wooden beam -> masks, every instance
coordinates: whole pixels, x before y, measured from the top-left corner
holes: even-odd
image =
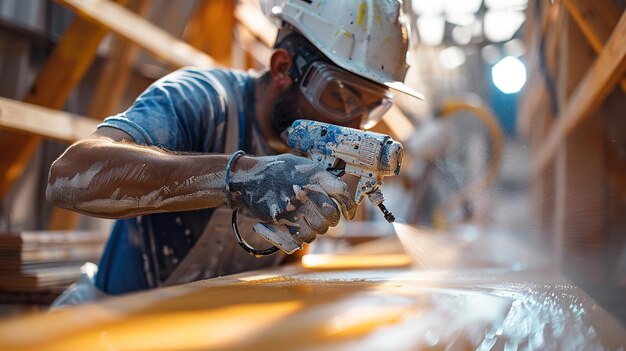
[[[529,54],[528,65],[529,78],[519,105],[519,117],[518,130],[524,135],[529,135],[532,126],[536,120],[540,111],[550,110],[550,97],[546,88],[546,78],[539,65],[539,40],[537,39],[533,44]],[[560,5],[552,5],[545,11],[552,15],[544,15],[543,25],[550,27],[542,31],[539,35],[545,35],[545,53],[548,73],[553,79],[556,66],[558,45],[560,41],[564,8]],[[544,20],[546,18],[552,18],[557,17],[551,21]]]
[[[558,260],[558,267],[575,281],[584,284],[601,282],[604,275],[601,255],[592,254],[594,250],[602,250],[606,218],[606,185],[604,129],[603,118],[594,110],[592,117],[581,121],[579,126],[565,136],[556,153],[555,196],[555,213],[554,217],[556,250],[553,256]],[[581,31],[568,15],[565,21],[565,31],[561,45],[558,83],[560,104],[564,105],[572,99],[577,87],[595,58],[595,53],[589,46]]]
[[[144,49],[154,55],[159,59],[175,67],[191,66],[208,67],[214,67],[218,66],[215,60],[208,55],[175,37],[143,18],[119,5],[109,0],[92,0],[88,1],[78,0],[56,0],[60,3],[69,7],[84,18],[104,26],[124,38]]]
[[[570,132],[581,124],[601,103],[622,77],[626,69],[626,15],[623,14],[618,24],[601,53],[578,86],[559,116],[557,123],[551,131],[537,159],[533,163],[532,174],[533,178],[540,174],[554,156],[560,144]]]
[[[69,143],[74,142],[89,135],[95,131],[99,122],[96,120],[23,102],[0,97],[0,128],[53,140]]]
[[[248,28],[238,23],[235,27],[237,32],[238,42],[241,47],[245,52],[246,56],[246,69],[266,67],[270,61],[272,50],[257,40],[257,39],[248,29]]]
[[[401,142],[407,140],[409,136],[413,133],[415,127],[413,123],[404,113],[404,112],[394,105],[383,117],[383,119],[371,130],[373,131],[390,135],[396,140]]]
[[[132,65],[141,50],[140,48],[124,39],[117,37],[113,37],[107,57],[99,77],[95,91],[92,96],[89,107],[88,116],[97,119],[102,119],[118,112],[120,100],[121,100],[128,84],[132,70]],[[134,0],[129,4],[128,8],[134,12],[141,16],[146,16],[153,2],[150,0]],[[110,78],[115,76],[115,80]]]
[[[105,28],[80,18],[76,18],[63,35],[52,53],[41,70],[29,94],[25,99],[27,102],[55,109],[62,109],[70,93],[79,82],[96,56],[100,42],[107,32]],[[5,131],[0,139],[0,150],[14,150],[14,152],[4,154],[0,160],[0,199],[4,198],[14,182],[22,173],[40,142],[40,137]]]
[[[612,1],[573,0],[564,0],[564,3],[570,14],[581,30],[587,40],[596,53],[601,53],[604,44],[608,39],[619,20],[620,14],[619,10],[615,7]],[[626,78],[620,80],[621,89],[626,93]]]
[[[235,25],[235,18],[234,16],[236,1],[232,0],[201,0],[198,4],[193,14],[187,23],[183,37],[183,39],[194,47],[210,55],[223,65],[228,66],[232,66],[232,53],[234,38],[233,30]]]
[[[272,48],[276,39],[278,30],[276,26],[264,15],[257,4],[253,4],[242,0],[235,9],[235,18],[268,48]]]

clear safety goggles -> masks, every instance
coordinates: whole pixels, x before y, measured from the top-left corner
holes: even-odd
[[[368,80],[342,70],[329,63],[320,60],[311,63],[304,75],[300,85],[300,89],[307,100],[316,110],[338,123],[347,123],[361,117],[361,127],[367,129],[377,124],[385,113],[390,109],[393,103],[393,94],[387,89]]]

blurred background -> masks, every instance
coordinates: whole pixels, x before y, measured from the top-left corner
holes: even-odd
[[[389,207],[401,222],[448,231],[465,226],[510,233],[534,245],[555,267],[622,321],[626,321],[626,104],[624,0],[404,0],[403,7],[411,26],[411,67],[405,81],[428,98],[419,103],[397,96],[395,108],[373,130],[389,134],[406,145],[407,160],[400,178],[387,180],[384,189]],[[70,143],[93,132],[101,119],[126,109],[149,84],[177,68],[190,65],[262,70],[269,60],[277,26],[268,15],[280,1],[232,0],[91,0],[0,0],[0,314],[7,315],[45,306],[80,274],[79,268],[84,261],[97,262],[112,223],[52,208],[44,199],[49,166]],[[375,208],[364,206],[356,223],[343,223],[311,249],[315,252],[329,252],[368,238],[394,234]]]

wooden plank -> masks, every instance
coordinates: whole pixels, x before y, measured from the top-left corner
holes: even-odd
[[[89,135],[94,132],[99,122],[89,118],[76,115],[10,99],[0,97],[0,128],[6,129],[17,132],[34,135],[45,138],[70,143],[74,142]]]
[[[373,261],[387,264],[385,257],[375,257],[369,252],[351,257],[356,270],[343,270],[337,266],[345,257],[326,256],[328,270],[323,270],[295,265],[245,273],[127,295],[73,308],[0,322],[0,347],[4,350],[44,349],[51,350],[81,350],[104,349],[110,346],[123,350],[229,350],[358,349],[363,350],[478,349],[485,345],[500,350],[513,339],[519,344],[531,344],[534,335],[556,324],[568,332],[543,334],[543,344],[571,346],[587,349],[600,344],[609,349],[619,349],[625,342],[623,326],[584,292],[556,273],[535,248],[502,235],[489,235],[489,239],[506,238],[489,241],[480,235],[473,243],[454,236],[411,228],[403,231],[404,238],[413,238],[421,248],[422,260],[427,263],[430,256],[441,264],[434,267],[383,269],[366,269],[358,263]],[[519,318],[520,309],[510,304],[524,300],[524,325],[519,328],[511,327],[510,321]],[[581,323],[581,311],[584,311],[584,328],[602,332],[574,338]],[[516,265],[530,268],[520,271],[492,268]],[[520,337],[520,328],[531,328]],[[315,261],[320,257],[310,256],[305,261]],[[551,317],[557,321],[546,326]],[[437,337],[424,337],[429,332]]]
[[[187,25],[183,36],[184,40],[196,48],[206,53],[225,66],[232,66],[232,53],[234,38],[233,31],[235,24],[235,19],[234,14],[236,1],[230,0],[201,0],[197,6]]]
[[[582,31],[587,40],[596,53],[601,53],[604,44],[608,39],[612,32],[618,22],[620,14],[618,10],[611,1],[575,0],[564,0],[564,3],[570,14]],[[620,80],[621,89],[626,93],[626,78]]]
[[[581,124],[601,103],[622,77],[626,69],[626,15],[622,15],[618,24],[598,58],[580,83],[563,109],[555,127],[551,130],[541,152],[533,163],[531,176],[536,177],[547,165],[555,155],[559,145],[571,131]]]
[[[69,94],[80,80],[97,54],[97,49],[101,40],[107,32],[105,28],[82,19],[76,18],[61,38],[51,55],[41,70],[38,77],[25,101],[50,108],[62,109]],[[0,159],[0,199],[5,197],[13,183],[22,173],[40,142],[39,137],[6,131],[0,139],[0,150],[15,150],[14,152],[6,154]]]
[[[57,0],[58,2],[71,8],[84,18],[104,26],[117,34],[151,53],[161,60],[175,67],[191,66],[210,67],[218,66],[215,60],[206,54],[166,32],[160,28],[121,6],[109,0],[92,0],[88,1],[78,0]]]

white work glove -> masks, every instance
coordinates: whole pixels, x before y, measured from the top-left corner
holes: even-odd
[[[326,233],[329,227],[339,224],[340,212],[348,219],[352,219],[356,211],[356,204],[349,192],[346,184],[337,177],[328,172],[318,164],[306,158],[288,154],[276,156],[256,157],[243,157],[237,161],[237,165],[244,164],[249,168],[238,168],[233,170],[230,184],[232,204],[234,208],[247,208],[260,220],[266,223],[285,226],[288,232],[299,241],[309,243],[315,239],[316,235]]]

